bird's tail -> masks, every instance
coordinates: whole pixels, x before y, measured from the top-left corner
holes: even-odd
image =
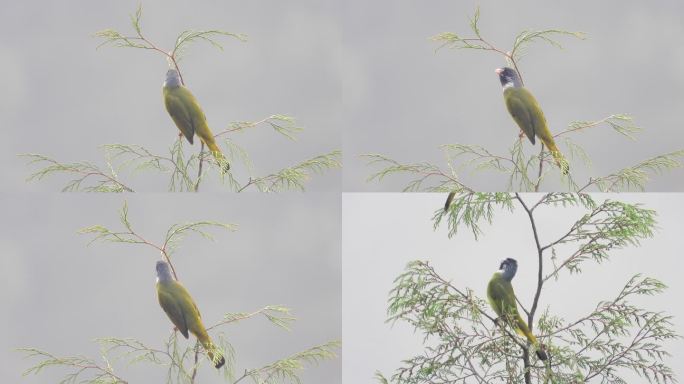
[[[447,212],[454,198],[456,193],[454,192],[450,192],[452,193],[449,193],[446,201],[444,207],[444,211]]]
[[[219,348],[213,347],[213,349],[208,349],[207,352],[209,358],[210,358],[216,369],[220,369],[225,363],[225,358]]]
[[[211,140],[206,140],[205,143],[212,154],[215,158],[224,173],[230,169],[230,165],[223,154],[220,148],[213,139]]]
[[[551,140],[544,140],[544,143],[553,157],[556,164],[560,169],[563,175],[567,175],[569,171],[569,165],[567,161],[559,150],[552,138]]]
[[[216,346],[211,340],[208,335],[204,334],[202,338],[198,338],[200,342],[203,346],[207,352],[209,358],[217,369],[221,368],[225,364],[225,360],[222,350]]]
[[[539,343],[536,337],[532,333],[527,325],[523,319],[518,314],[516,321],[516,332],[522,336],[526,337],[529,342],[535,347],[537,356],[541,361],[547,360],[548,356],[540,347]]]

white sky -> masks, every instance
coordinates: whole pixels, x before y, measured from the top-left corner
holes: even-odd
[[[484,235],[476,242],[470,232],[465,231],[448,240],[446,226],[433,231],[431,218],[434,211],[443,205],[445,196],[441,194],[367,194],[344,194],[343,199],[343,329],[344,341],[343,374],[345,383],[369,383],[376,369],[388,376],[400,365],[400,361],[422,352],[421,334],[414,334],[412,327],[400,322],[393,327],[385,323],[388,293],[393,286],[392,282],[404,269],[407,262],[418,259],[429,260],[439,274],[459,287],[470,287],[480,298],[486,298],[486,285],[502,258],[511,257],[518,259],[519,269],[514,281],[516,294],[529,309],[536,282],[536,249],[526,214],[520,208],[513,213],[497,212],[492,225],[483,224]],[[684,215],[684,194],[626,194],[622,195],[596,195],[594,199],[617,198],[623,201],[643,203],[645,207],[656,210],[659,229],[654,238],[643,241],[642,246],[612,252],[611,260],[601,265],[590,262],[583,265],[584,274],[568,276],[566,272],[558,282],[547,284],[540,301],[541,309],[550,306],[551,312],[570,320],[590,312],[600,300],[613,298],[632,275],[639,273],[659,279],[670,287],[665,293],[639,302],[649,310],[666,311],[675,316],[675,324],[680,334],[684,332],[684,306],[679,299],[684,288],[681,277],[681,219]],[[574,208],[543,208],[535,211],[542,245],[560,236],[583,211]],[[676,357],[669,362],[681,378],[684,371],[676,362],[684,350],[684,341],[669,344],[668,350]],[[525,195],[525,201],[533,201],[536,195]]]

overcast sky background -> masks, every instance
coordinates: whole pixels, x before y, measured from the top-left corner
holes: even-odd
[[[527,294],[525,256],[530,244],[520,213],[502,215],[477,244],[467,232],[449,241],[444,230],[432,231],[430,217],[444,203],[444,194],[407,196],[351,194],[344,196],[345,217],[342,223],[340,192],[400,191],[410,179],[392,176],[379,183],[365,181],[374,169],[358,155],[378,152],[402,162],[429,162],[445,167],[445,159],[438,146],[450,143],[476,144],[505,155],[519,132],[505,109],[495,69],[506,62],[491,52],[440,50],[428,38],[444,31],[469,34],[468,19],[480,5],[482,34],[506,50],[520,31],[557,28],[588,33],[587,41],[561,38],[565,50],[535,43],[520,64],[526,84],[538,99],[554,133],[576,120],[594,120],[618,113],[630,113],[645,131],[633,142],[603,127],[572,136],[594,160],[590,171],[575,159],[570,162],[576,181],[608,174],[653,156],[684,148],[681,111],[684,100],[683,2],[627,3],[616,0],[554,4],[530,0],[514,2],[434,0],[350,1],[316,0],[247,2],[234,0],[200,2],[145,0],[143,4],[142,32],[163,48],[170,48],[181,30],[218,29],[248,35],[247,43],[223,37],[224,52],[202,43],[191,46],[181,64],[186,84],[200,101],[215,134],[235,121],[255,121],[273,114],[291,114],[305,130],[294,143],[264,126],[230,137],[250,153],[258,177],[336,149],[344,149],[344,169],[314,176],[306,185],[307,191],[331,193],[274,197],[174,196],[154,193],[128,198],[134,226],[158,240],[172,223],[213,219],[241,224],[238,233],[219,233],[215,244],[193,236],[187,239],[176,257],[182,279],[196,299],[207,322],[227,312],[248,311],[270,303],[290,305],[299,319],[291,333],[282,332],[257,319],[226,329],[239,354],[238,369],[262,364],[342,335],[342,275],[344,271],[345,383],[369,382],[376,368],[389,375],[402,359],[421,350],[420,337],[399,324],[393,328],[384,325],[387,291],[408,260],[429,257],[444,274],[481,292],[502,256],[518,257],[521,267],[515,289]],[[92,223],[116,226],[122,197],[56,195],[70,178],[59,176],[28,184],[25,180],[33,170],[17,153],[40,153],[65,162],[85,161],[104,166],[101,144],[139,144],[155,153],[165,154],[178,135],[161,101],[161,87],[167,67],[164,57],[150,51],[105,47],[98,50],[94,32],[109,28],[132,35],[129,17],[138,7],[138,0],[49,2],[0,0],[0,65],[4,92],[0,93],[0,161],[2,165],[0,253],[0,302],[10,315],[0,319],[0,328],[7,330],[1,351],[0,382],[15,382],[29,364],[13,348],[33,345],[62,355],[99,353],[92,339],[103,336],[135,337],[151,344],[162,342],[170,329],[154,295],[154,252],[143,247],[103,244],[86,248],[88,238],[74,232]],[[659,210],[661,231],[640,248],[620,251],[614,260],[548,287],[547,298],[567,301],[567,284],[573,284],[573,305],[555,310],[573,317],[614,293],[628,277],[637,271],[663,279],[672,289],[648,302],[649,308],[666,310],[682,318],[682,307],[669,305],[682,289],[674,252],[679,246],[684,195],[622,195]],[[124,173],[122,179],[140,192],[166,192],[169,177],[154,172]],[[684,191],[684,169],[657,175],[646,185],[649,191]],[[502,190],[507,178],[492,173],[462,174],[464,183],[479,190]],[[303,382],[340,382],[340,359],[306,371]],[[541,211],[555,224],[548,231],[563,229],[579,211]],[[134,382],[158,378],[161,373],[138,366],[125,369]],[[213,175],[202,185],[202,192],[225,191]],[[55,370],[23,381],[48,384],[56,380]],[[554,172],[541,189],[554,190],[561,186]],[[244,166],[233,163],[233,173],[243,181],[247,176]],[[344,270],[340,261],[341,228],[344,232]],[[684,351],[681,342],[670,349],[676,357]],[[202,370],[205,382],[214,379],[213,370]],[[526,154],[536,154],[539,149],[525,142]],[[185,151],[198,152],[198,143]]]
[[[137,0],[98,2],[79,0],[66,3],[37,1],[3,1],[0,25],[3,49],[0,53],[0,71],[3,75],[3,91],[0,95],[0,123],[4,134],[0,146],[4,190],[58,191],[68,181],[64,176],[26,185],[24,180],[33,169],[26,166],[19,153],[40,153],[64,162],[87,161],[104,166],[100,145],[113,143],[139,144],[157,154],[166,154],[179,133],[163,106],[161,91],[167,67],[165,57],[151,51],[106,47],[95,49],[103,41],[92,36],[96,31],[111,28],[128,35],[134,34],[128,18],[141,2]],[[228,37],[217,39],[225,46],[222,52],[201,41],[190,47],[181,66],[186,83],[200,103],[215,134],[235,121],[256,121],[274,114],[292,115],[305,130],[294,143],[265,125],[230,137],[246,149],[253,160],[256,176],[263,176],[317,155],[341,148],[341,82],[344,65],[340,57],[341,30],[336,2],[311,0],[284,3],[280,1],[217,1],[194,3],[179,1],[145,0],[143,4],[142,28],[145,35],[164,49],[171,49],[177,35],[184,30],[218,29],[249,35],[247,44]],[[139,191],[166,192],[168,176],[150,172],[132,176],[123,171],[121,177]],[[341,187],[341,170],[315,176],[306,186],[311,191],[339,191]],[[204,184],[204,190],[226,190],[213,177]],[[233,172],[241,180],[247,180],[244,165],[234,163]],[[198,153],[198,142],[185,151]]]
[[[226,199],[223,195],[207,194],[202,197],[162,194],[128,197],[130,221],[135,229],[150,241],[159,243],[171,224],[202,220],[213,220],[240,225],[236,233],[214,230],[215,243],[193,234],[186,237],[175,254],[175,263],[180,279],[193,296],[207,325],[218,322],[226,312],[251,312],[269,304],[289,306],[297,319],[290,332],[279,329],[263,318],[258,317],[222,328],[236,350],[238,374],[249,368],[256,368],[310,347],[341,338],[341,313],[340,204],[339,195],[310,193],[305,196],[267,196],[248,194]],[[22,347],[36,347],[61,356],[82,355],[97,359],[99,350],[93,339],[100,337],[134,338],[161,349],[173,326],[157,303],[155,287],[157,250],[139,245],[100,243],[86,246],[92,236],[76,234],[77,230],[98,223],[114,230],[122,228],[117,219],[124,200],[120,196],[2,194],[3,218],[0,231],[0,304],[6,316],[0,317],[0,329],[4,330],[0,351],[0,383],[56,383],[63,371],[49,368],[38,375],[21,379],[21,373],[36,361],[26,360],[14,349]],[[143,363],[128,368],[124,362],[114,362],[115,371],[131,383],[158,383],[164,380],[165,368]],[[340,383],[341,361],[340,357],[306,369],[302,376],[304,383]],[[199,383],[222,382],[212,367],[205,364],[199,372]],[[193,345],[195,338],[191,335],[191,342],[182,339],[181,345]]]
[[[143,2],[143,32],[162,47],[170,47],[179,32],[188,29],[221,29],[249,35],[247,44],[225,37],[223,53],[204,43],[191,47],[182,65],[187,84],[200,101],[215,132],[225,128],[230,121],[257,120],[277,112],[295,116],[306,130],[294,144],[265,127],[233,136],[253,157],[257,175],[264,175],[318,154],[343,147],[346,168],[316,176],[306,185],[310,191],[399,191],[409,180],[392,176],[380,183],[365,182],[372,171],[358,155],[378,152],[405,163],[426,161],[443,166],[446,161],[438,146],[450,143],[479,144],[495,153],[506,154],[518,131],[504,107],[495,68],[505,64],[502,58],[490,52],[441,50],[428,38],[444,31],[468,34],[468,19],[480,5],[482,34],[503,49],[509,49],[516,34],[523,30],[557,28],[588,33],[587,41],[563,38],[564,51],[539,43],[531,47],[520,65],[527,84],[544,109],[552,131],[557,132],[576,120],[595,120],[617,113],[630,113],[645,131],[633,142],[605,128],[593,129],[573,136],[594,161],[590,170],[577,160],[571,162],[573,175],[579,180],[608,174],[653,156],[683,148],[682,122],[684,49],[677,39],[684,33],[682,2],[628,3],[612,0],[598,3],[585,0],[550,6],[541,1],[526,0],[513,3],[440,0],[427,3],[411,0],[339,2],[311,0],[284,3],[272,0],[248,3],[237,1],[191,3],[153,0]],[[0,125],[6,128],[0,147],[0,161],[6,165],[6,190],[57,191],[67,182],[62,176],[27,185],[24,180],[32,170],[16,153],[41,153],[63,161],[88,161],[103,165],[99,145],[110,143],[140,144],[157,153],[165,153],[176,137],[176,130],[163,107],[160,93],[166,67],[165,58],[148,51],[110,48],[94,49],[100,42],[92,34],[107,27],[131,34],[129,18],[139,3],[131,0],[95,4],[82,0],[67,4],[31,1],[4,3],[0,26],[4,48],[0,56],[5,91],[0,96]],[[121,176],[140,191],[166,191],[167,176],[156,174],[128,175]],[[654,176],[647,189],[651,191],[684,191],[684,170]],[[506,187],[505,177],[491,173],[461,175],[465,183],[481,190],[499,190]],[[547,191],[561,187],[556,174],[543,186]],[[213,176],[203,190],[222,190]],[[245,168],[235,163],[233,173],[244,180]],[[536,154],[538,148],[525,143],[527,154]]]
[[[519,208],[513,213],[497,211],[492,225],[482,224],[484,233],[477,242],[467,229],[448,240],[446,225],[433,232],[431,217],[443,204],[443,196],[436,194],[344,194],[343,199],[343,331],[344,339],[343,374],[345,383],[371,383],[374,372],[378,370],[389,377],[401,365],[401,361],[423,352],[422,337],[403,321],[392,326],[385,323],[388,295],[394,280],[411,260],[428,260],[438,273],[458,287],[471,288],[481,298],[486,298],[486,285],[502,258],[511,257],[518,259],[519,269],[513,282],[518,298],[529,307],[534,295],[536,271],[536,250],[526,214]],[[632,302],[652,311],[665,311],[674,317],[674,324],[679,334],[684,333],[684,306],[681,300],[684,283],[681,278],[681,219],[684,215],[684,194],[626,194],[621,196],[595,195],[595,200],[602,201],[607,197],[618,198],[622,201],[643,203],[644,207],[656,210],[659,229],[653,238],[642,241],[641,247],[632,247],[611,252],[611,260],[600,265],[590,262],[584,263],[582,275],[561,274],[560,280],[546,285],[541,297],[540,311],[550,306],[551,312],[570,321],[590,312],[599,301],[614,298],[630,277],[638,273],[659,279],[670,287],[663,294]],[[564,234],[572,223],[586,212],[582,209],[545,207],[535,211],[541,243],[545,244]],[[679,362],[684,351],[684,340],[667,344],[667,349],[673,356],[668,362],[681,380],[684,370]],[[539,195],[525,195],[525,201],[532,202]],[[627,382],[644,381],[627,374]],[[563,250],[559,249],[558,257],[562,258]]]
[[[523,0],[514,2],[437,0],[433,1],[393,0],[390,7],[388,1],[346,1],[343,48],[344,68],[344,133],[345,167],[343,176],[345,191],[400,191],[408,182],[408,178],[395,176],[371,184],[365,181],[372,171],[357,154],[380,153],[404,163],[427,161],[446,169],[446,160],[439,145],[456,143],[480,145],[497,154],[506,155],[517,136],[518,128],[506,111],[495,69],[506,64],[503,58],[491,52],[445,49],[435,53],[438,45],[428,39],[444,31],[470,36],[468,21],[479,4],[481,15],[480,24],[482,35],[506,51],[510,49],[516,35],[523,30],[561,29],[588,33],[587,41],[561,37],[564,51],[541,43],[532,45],[520,65],[527,86],[534,94],[543,109],[552,132],[558,132],[575,120],[596,120],[618,113],[630,114],[645,131],[633,142],[602,126],[571,137],[584,148],[594,162],[590,171],[579,160],[571,161],[571,170],[576,179],[585,181],[591,176],[606,175],[654,156],[684,148],[682,109],[684,102],[684,47],[680,41],[684,28],[681,17],[684,13],[684,1],[641,2],[605,1],[597,2],[584,0],[551,4],[536,0]],[[462,180],[476,189],[497,191],[506,187],[507,177],[484,171],[476,176],[463,172]],[[684,191],[684,169],[654,177],[647,187],[649,191]],[[548,178],[543,190],[554,190],[560,186],[557,173]],[[539,146],[525,142],[526,154],[538,154]]]

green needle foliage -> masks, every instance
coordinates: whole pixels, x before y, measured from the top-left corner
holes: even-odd
[[[641,240],[652,237],[656,228],[656,212],[637,205],[611,200],[599,202],[587,194],[549,193],[534,201],[526,201],[518,194],[463,193],[456,196],[447,212],[440,208],[434,215],[435,227],[447,219],[451,238],[462,225],[477,235],[483,233],[479,225],[484,222],[492,223],[496,215],[521,209],[527,214],[524,225],[531,228],[530,239],[537,252],[538,281],[534,296],[528,300],[529,306],[521,304],[523,316],[549,355],[547,363],[536,359],[525,339],[514,334],[499,321],[485,299],[477,296],[473,290],[443,276],[426,261],[412,261],[396,279],[388,300],[388,323],[406,322],[424,337],[425,351],[402,361],[401,365],[389,378],[377,371],[376,378],[379,383],[437,383],[626,383],[625,374],[631,370],[649,383],[674,383],[678,381],[664,359],[670,355],[663,344],[682,337],[675,332],[671,316],[665,313],[649,311],[631,303],[639,298],[661,294],[667,287],[656,279],[635,275],[615,290],[615,296],[599,301],[589,313],[579,313],[574,321],[553,315],[553,305],[546,305],[542,311],[544,286],[548,283],[562,284],[562,271],[578,275],[587,263],[601,263],[610,261],[611,251],[640,244]],[[563,234],[553,239],[540,239],[537,227],[554,225],[550,223],[539,224],[535,213],[539,210],[561,210],[567,207],[581,208],[587,212],[575,220]]]
[[[134,48],[141,49],[158,50],[158,48],[142,35],[142,5],[139,5],[135,13],[130,16],[131,24],[137,35],[133,36],[127,36],[113,29],[106,29],[98,32],[94,35],[105,40],[97,48],[107,45],[123,48]],[[189,45],[197,41],[203,41],[207,42],[219,50],[223,50],[223,46],[216,38],[223,36],[232,37],[244,42],[247,41],[247,35],[239,34],[218,30],[206,30],[199,31],[187,30],[180,33],[177,38],[173,49],[169,55],[177,60],[181,58],[183,52],[187,49]]]
[[[241,192],[250,188],[265,192],[280,192],[290,190],[304,190],[306,182],[315,174],[321,174],[333,169],[341,168],[341,151],[335,150],[306,159],[283,169],[274,171],[264,176],[254,174],[253,164],[248,153],[235,141],[235,135],[260,126],[270,127],[276,133],[293,142],[304,129],[297,125],[293,117],[281,114],[274,114],[257,121],[240,121],[228,123],[226,128],[213,136],[225,145],[226,155],[232,164],[238,162],[244,165],[246,176],[237,179],[232,171],[225,174],[219,171],[226,165],[217,163],[201,143],[200,153],[186,154],[183,148],[186,144],[182,138],[176,138],[167,153],[155,153],[138,144],[106,144],[101,146],[105,163],[99,165],[89,161],[64,162],[42,154],[27,153],[18,155],[27,158],[27,164],[36,168],[26,181],[38,181],[50,176],[65,175],[69,178],[62,192],[134,192],[134,186],[120,177],[121,173],[128,172],[132,175],[142,172],[151,172],[168,177],[167,191],[198,191],[201,183],[207,176],[216,175],[224,186],[232,191]],[[186,30],[179,34],[172,49],[168,51],[159,47],[143,34],[141,22],[143,8],[139,7],[131,19],[131,24],[136,34],[127,35],[112,29],[97,32],[95,36],[103,40],[99,47],[108,46],[146,50],[163,55],[172,67],[178,70],[182,80],[182,73],[179,64],[188,48],[194,43],[205,42],[218,49],[224,50],[220,38],[229,37],[245,42],[247,36],[220,30]],[[175,129],[168,132],[177,132],[170,119],[168,124]]]
[[[113,383],[122,384],[130,382],[115,373],[114,364],[129,365],[147,363],[167,368],[166,383],[197,383],[196,373],[205,360],[199,343],[187,346],[178,337],[178,333],[174,331],[161,348],[156,348],[131,338],[101,338],[96,340],[101,352],[97,359],[80,356],[68,356],[60,357],[36,348],[23,348],[19,349],[27,358],[39,360],[36,364],[25,371],[23,375],[39,374],[45,369],[51,367],[60,367],[68,372],[58,383],[87,383],[94,384]],[[288,383],[300,383],[299,374],[309,365],[315,365],[326,360],[331,360],[337,357],[336,351],[342,345],[336,340],[312,347],[260,367],[245,370],[240,373],[236,372],[235,351],[222,332],[217,335],[218,345],[224,352],[226,364],[222,369],[224,382],[231,383],[243,382],[249,379],[254,383],[265,384]],[[225,319],[211,328],[262,315],[278,327],[282,327],[281,323],[293,321],[288,308],[276,306],[270,306],[251,313],[242,314],[238,317],[233,314],[226,314]]]
[[[660,174],[682,166],[683,149],[655,156],[607,175],[597,175],[585,180],[576,180],[572,174],[573,165],[569,174],[565,176],[558,171],[549,152],[545,151],[543,146],[538,154],[529,154],[524,151],[524,138],[515,138],[507,153],[495,153],[479,145],[458,143],[439,146],[444,156],[446,164],[441,166],[425,162],[401,162],[383,154],[367,154],[361,155],[374,170],[367,181],[380,181],[389,176],[402,176],[409,180],[403,190],[407,192],[468,192],[478,189],[462,183],[460,175],[470,172],[489,172],[507,176],[506,191],[539,191],[545,178],[557,173],[568,191],[581,192],[593,189],[606,192],[613,192],[633,190],[643,191],[651,174]],[[496,46],[484,37],[479,27],[480,14],[478,8],[469,23],[472,34],[467,36],[449,32],[438,34],[430,39],[440,44],[436,50],[447,49],[488,51],[504,57],[508,64],[518,72],[522,81],[522,74],[519,64],[526,51],[533,43],[544,42],[558,48],[562,48],[558,38],[567,37],[585,39],[585,33],[551,29],[536,31],[523,31],[516,36],[512,48],[507,51]],[[620,135],[632,140],[642,130],[635,125],[632,117],[625,114],[613,114],[604,118],[592,121],[571,121],[565,130],[554,134],[554,139],[558,145],[564,144],[568,150],[561,151],[574,160],[580,160],[586,167],[591,168],[591,159],[585,150],[570,138],[574,135],[592,128],[608,128]]]
[[[44,350],[31,347],[17,350],[36,363],[24,371],[23,375],[40,374],[47,368],[57,367],[66,372],[59,383],[118,384],[129,383],[117,367],[143,363],[157,365],[167,370],[166,384],[198,384],[197,371],[206,362],[207,369],[214,369],[213,364],[206,356],[200,343],[195,339],[195,344],[189,344],[175,331],[159,346],[148,345],[134,338],[105,337],[95,340],[101,351],[99,357],[71,356],[58,356]],[[235,384],[249,380],[256,384],[300,383],[300,373],[309,365],[314,365],[337,357],[336,351],[341,347],[340,341],[331,341],[305,349],[260,367],[237,371],[237,354],[222,329],[250,319],[261,317],[277,328],[288,331],[295,320],[289,308],[278,305],[270,305],[251,312],[226,313],[221,320],[205,328],[220,349],[226,361],[221,370],[223,382]],[[123,229],[114,231],[98,224],[82,229],[79,233],[95,236],[89,243],[104,242],[144,245],[160,252],[162,258],[170,264],[174,278],[179,279],[171,257],[178,244],[189,234],[198,234],[206,239],[213,240],[210,228],[236,231],[237,225],[210,221],[193,222],[173,225],[167,230],[162,243],[157,244],[147,240],[135,230],[129,219],[128,205],[124,204],[119,215]]]

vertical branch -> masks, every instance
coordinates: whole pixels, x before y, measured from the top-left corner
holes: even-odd
[[[541,247],[533,214],[533,211],[539,203],[529,209],[518,193],[516,193],[515,196],[525,210],[528,216],[534,236],[538,259],[538,269],[537,286],[532,306],[528,315],[528,326],[531,332],[533,329],[533,322],[544,280],[543,279],[543,248]]]
[[[539,157],[539,162],[538,177],[535,186],[534,191],[537,192],[539,191],[543,169],[543,163],[544,165],[543,158],[544,145],[542,142]]]
[[[159,249],[162,255],[162,258],[168,263],[171,268],[172,273],[174,277],[177,282],[179,280],[174,266],[166,250],[168,242],[168,238],[163,245],[164,246],[160,247],[155,246],[155,248]]]
[[[536,225],[533,214],[533,211],[539,203],[535,204],[531,209],[527,206],[518,193],[514,195],[526,212],[530,221],[536,245],[538,257],[538,269],[537,286],[532,306],[528,314],[527,324],[531,333],[533,330],[533,325],[534,317],[537,307],[543,283],[543,250],[540,244]],[[529,350],[524,348],[523,353],[523,360],[525,371],[524,376],[526,384],[531,384],[531,380]]]
[[[180,70],[180,69],[176,60],[175,53],[170,55],[170,54],[167,53],[167,56],[169,60],[173,63],[174,68],[178,71],[180,79],[182,85],[185,86],[185,84],[182,73]]]
[[[195,192],[198,192],[199,187],[201,179],[202,172],[203,166],[203,162],[204,156],[202,156],[202,154],[204,150],[204,143],[202,140],[201,143],[200,154],[199,159],[198,174],[196,183],[195,184]]]
[[[169,265],[170,265],[172,273],[175,279],[176,280],[178,281],[179,280],[174,266],[173,265],[168,255],[165,251],[163,251],[163,255]]]
[[[192,371],[190,384],[194,384],[197,372],[199,356],[199,341],[197,341],[195,345],[194,352],[194,362],[193,369]]]
[[[531,369],[530,359],[529,354],[529,349],[525,348],[523,350],[524,376],[525,382],[527,384],[532,384]]]
[[[517,63],[513,56],[513,53],[509,52],[506,52],[505,55],[507,59],[511,62],[514,68],[517,73],[520,80],[522,86],[524,87],[524,81],[521,72],[518,67]]]

